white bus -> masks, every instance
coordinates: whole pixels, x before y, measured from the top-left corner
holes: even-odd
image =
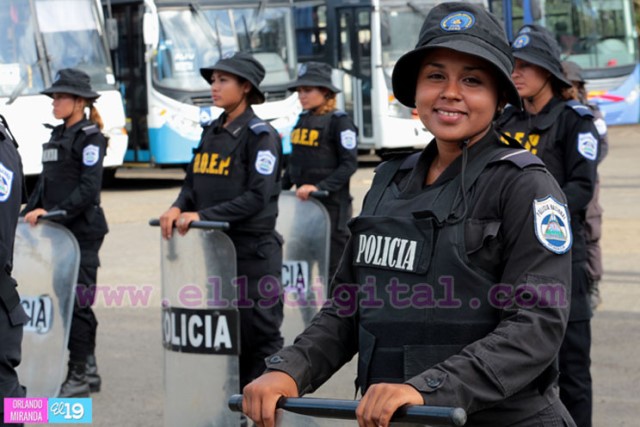
[[[117,79],[125,96],[125,107],[130,133],[126,162],[155,166],[183,166],[189,163],[202,131],[201,123],[218,116],[223,111],[212,106],[210,85],[200,76],[199,68],[215,64],[221,56],[234,51],[251,52],[266,68],[266,76],[260,87],[266,92],[266,103],[253,107],[258,116],[271,122],[280,133],[285,143],[301,109],[296,94],[286,91],[286,85],[295,78],[296,66],[291,0],[201,0],[197,1],[161,0],[103,0],[106,13],[117,21],[118,46],[113,59]]]
[[[80,69],[90,74],[92,87],[101,94],[96,106],[104,121],[104,132],[110,139],[104,163],[106,173],[113,173],[116,167],[122,164],[127,144],[127,137],[122,98],[116,86],[108,48],[100,0],[0,0],[0,114],[5,116],[19,144],[25,175],[36,175],[41,172],[42,144],[49,140],[51,129],[47,126],[61,123],[53,117],[51,99],[39,92],[50,86],[58,70],[71,67]]]

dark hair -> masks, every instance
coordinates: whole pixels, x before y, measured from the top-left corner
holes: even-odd
[[[251,88],[246,98],[248,105],[262,104],[262,99],[261,97],[257,92],[254,86],[246,79],[240,76],[234,75],[232,75],[236,78],[240,85],[244,84],[245,82],[250,84]]]

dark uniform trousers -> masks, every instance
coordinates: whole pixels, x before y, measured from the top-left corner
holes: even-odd
[[[97,270],[99,266],[98,252],[103,242],[103,238],[95,240],[85,241],[79,241],[81,252],[80,268],[79,268],[73,312],[68,348],[70,352],[70,361],[84,363],[89,355],[94,354],[96,343],[96,334],[98,323],[97,319],[92,308],[95,300],[97,277]]]
[[[274,284],[280,286],[282,256],[282,238],[274,232],[265,234],[237,235],[231,236],[237,251],[237,272],[239,278],[246,278],[246,294],[248,301],[247,307],[239,307],[240,314],[241,344],[239,361],[240,365],[240,390],[250,382],[262,374],[266,368],[264,359],[282,348],[285,341],[279,331],[283,321],[283,307],[282,298],[278,298],[276,303],[265,305],[268,295],[273,295],[263,288]],[[270,280],[269,277],[277,278],[277,281]]]
[[[331,224],[330,247],[329,272],[329,282],[336,272],[350,234],[346,225],[347,221],[351,219],[352,215],[352,208],[351,203],[345,204],[332,203],[321,198],[320,200],[327,210],[329,214]]]

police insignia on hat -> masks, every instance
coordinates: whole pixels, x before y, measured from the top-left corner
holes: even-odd
[[[299,68],[298,75],[299,77],[304,76],[307,72],[307,65],[305,64],[301,64]]]
[[[236,55],[236,51],[227,51],[229,52],[225,52],[222,56],[221,59],[228,59],[232,58]]]
[[[472,13],[465,11],[459,11],[450,14],[443,18],[440,25],[443,30],[448,31],[463,31],[468,29],[472,27],[475,23],[475,17]]]
[[[570,227],[570,219],[567,206],[557,201],[554,197],[550,195],[542,199],[538,199],[534,200],[533,205],[535,232],[537,238],[542,245],[551,252],[558,254],[563,254],[568,252],[572,245],[572,235]]]
[[[513,48],[518,49],[522,48],[528,45],[530,41],[530,37],[526,34],[522,34],[516,38],[512,44]]]

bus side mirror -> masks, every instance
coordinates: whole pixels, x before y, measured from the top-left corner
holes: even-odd
[[[147,12],[143,14],[143,37],[145,45],[150,45],[155,48],[157,46],[159,38],[159,26],[157,16],[151,13]]]
[[[105,23],[106,25],[106,32],[108,44],[110,50],[116,50],[118,47],[118,31],[117,20],[114,18],[108,18]]]

